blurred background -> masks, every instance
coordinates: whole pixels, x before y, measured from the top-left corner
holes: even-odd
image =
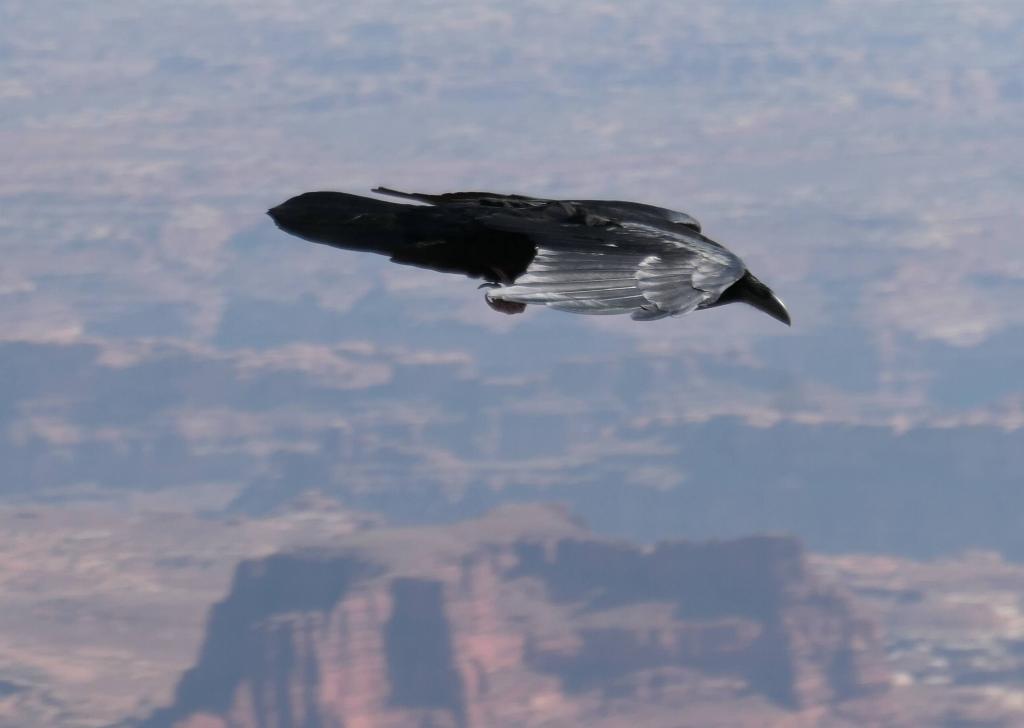
[[[4,0],[0,19],[0,727],[168,726],[202,728],[378,726],[1024,726],[1024,321],[1020,199],[1024,189],[1024,6],[1014,0],[622,2],[178,0],[37,3]],[[647,324],[534,309],[513,318],[491,312],[474,282],[307,243],[280,233],[263,212],[292,195],[318,188],[365,194],[375,184],[426,192],[478,189],[552,197],[632,199],[690,212],[780,294],[794,316],[792,330],[740,305]]]

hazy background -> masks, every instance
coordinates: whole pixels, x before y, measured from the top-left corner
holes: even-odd
[[[630,2],[165,1],[47,2],[3,0],[0,13],[0,493],[5,507],[103,505],[131,515],[143,501],[218,520],[279,513],[308,491],[394,522],[448,522],[506,501],[561,500],[600,532],[642,540],[790,531],[821,552],[869,551],[928,558],[980,547],[1024,558],[1024,305],[1024,257],[1019,253],[1024,187],[1024,6],[1015,0]],[[290,196],[318,188],[360,193],[377,184],[428,192],[479,189],[557,197],[633,199],[688,211],[777,291],[793,314],[792,330],[740,305],[648,324],[535,310],[511,318],[491,312],[473,282],[309,244],[278,232],[263,211]]]
[[[266,511],[312,487],[401,519],[442,519],[507,499],[567,499],[600,527],[633,536],[724,535],[759,529],[796,530],[817,547],[935,553],[980,544],[1024,556],[1021,489],[1024,349],[1024,259],[1020,255],[1024,9],[1016,2],[599,3],[189,2],[8,3],[0,7],[0,245],[0,434],[4,497],[61,498],[77,493],[217,485],[238,491],[231,508]],[[794,314],[792,331],[740,306],[648,325],[538,311],[511,318],[490,312],[472,283],[304,243],[279,233],[262,212],[287,197],[313,188],[361,192],[376,184],[436,192],[463,188],[641,200],[690,211],[778,291]]]

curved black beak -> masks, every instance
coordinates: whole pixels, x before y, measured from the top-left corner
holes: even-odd
[[[737,302],[743,302],[765,313],[788,326],[792,326],[789,313],[782,301],[765,285],[748,271],[745,271],[742,277],[722,293],[716,302],[711,306],[717,306]]]
[[[753,297],[745,302],[767,314],[773,318],[791,327],[791,319],[787,309],[782,301],[772,292],[768,290],[768,296],[764,297],[761,296]]]

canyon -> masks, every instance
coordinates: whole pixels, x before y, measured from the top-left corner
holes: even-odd
[[[447,527],[372,530],[351,535],[332,548],[278,554],[240,564],[227,597],[212,609],[198,661],[179,681],[173,702],[142,721],[143,728],[315,728],[391,726],[446,727],[572,725],[616,726],[642,718],[644,725],[706,726],[715,714],[735,725],[801,725],[886,692],[888,684],[881,639],[874,624],[857,612],[848,596],[814,575],[799,542],[787,536],[760,536],[720,542],[666,542],[647,549],[595,536],[556,507],[506,506],[481,519]]]

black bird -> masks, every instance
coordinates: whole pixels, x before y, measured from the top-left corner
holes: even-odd
[[[739,257],[701,233],[700,223],[688,214],[641,203],[597,200],[555,200],[481,192],[459,192],[436,195],[400,192],[379,186],[373,192],[430,204],[405,204],[337,192],[309,192],[297,196],[267,211],[279,228],[298,237],[340,248],[386,254],[395,262],[485,279],[486,301],[499,312],[519,313],[530,303],[577,313],[600,314],[629,313],[634,320],[653,320],[736,302],[746,303],[789,325],[790,317],[781,300],[749,271]]]

